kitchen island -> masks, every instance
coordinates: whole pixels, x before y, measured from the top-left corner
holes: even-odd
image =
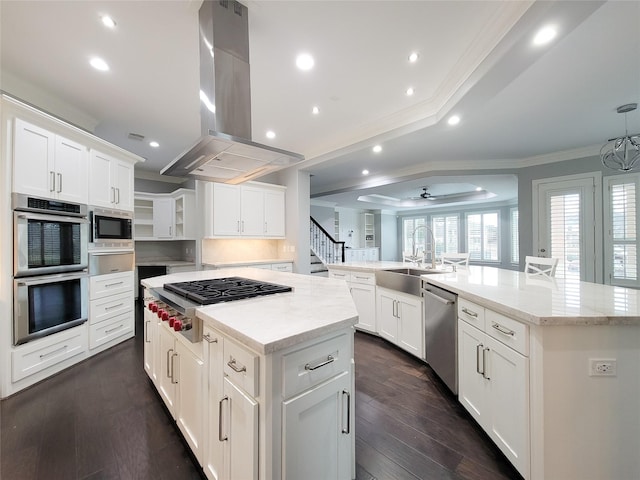
[[[214,479],[355,478],[353,419],[354,366],[353,361],[353,326],[357,320],[357,312],[345,283],[336,280],[251,268],[187,272],[145,279],[145,369],[208,477]],[[193,342],[173,329],[156,313],[168,311],[167,320],[180,315],[153,296],[153,290],[169,283],[221,278],[239,277],[293,287],[291,292],[195,307],[195,316],[203,325],[202,335]]]
[[[640,479],[640,291],[566,279],[545,279],[510,270],[473,266],[466,270],[421,275],[422,281],[442,288],[458,295],[457,318],[457,347],[459,400],[526,479],[544,480],[621,479]],[[398,262],[353,262],[329,266],[332,272],[370,272],[398,267]]]

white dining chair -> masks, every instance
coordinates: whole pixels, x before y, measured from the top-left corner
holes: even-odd
[[[534,275],[543,276],[551,278],[554,277],[559,260],[558,258],[553,258],[529,256],[525,256],[525,273],[529,275]]]
[[[452,265],[457,268],[457,267],[468,268],[469,263],[470,253],[443,253],[441,257],[442,266],[444,267],[447,265]]]

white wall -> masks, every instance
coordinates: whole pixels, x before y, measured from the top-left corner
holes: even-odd
[[[338,207],[336,210],[339,214],[340,220],[340,224],[339,228],[340,234],[340,241],[345,241],[345,247],[356,248],[364,248],[363,227],[363,211],[359,210]]]

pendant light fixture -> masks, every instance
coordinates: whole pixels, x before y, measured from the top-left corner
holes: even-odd
[[[640,167],[640,134],[629,135],[627,129],[627,113],[633,111],[637,108],[637,103],[632,103],[618,107],[616,112],[625,114],[625,135],[621,137],[610,139],[602,148],[600,152],[601,161],[604,166],[611,169],[626,172],[631,171]]]

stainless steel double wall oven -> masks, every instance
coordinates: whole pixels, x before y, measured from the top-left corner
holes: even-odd
[[[12,194],[14,228],[14,317],[13,344],[17,345],[81,324],[88,319],[88,241],[89,225],[86,205],[58,201],[19,194]]]

